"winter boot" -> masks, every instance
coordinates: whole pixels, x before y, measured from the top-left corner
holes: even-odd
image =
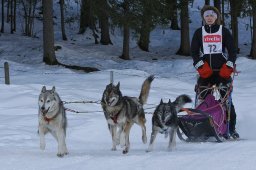
[[[231,105],[231,110],[230,121],[229,132],[230,130],[230,135],[233,139],[237,139],[239,138],[239,134],[237,132],[235,127],[236,123],[236,114],[233,103]]]
[[[239,137],[239,135],[236,130],[232,130],[234,131],[230,131],[230,136],[234,139],[238,139]]]

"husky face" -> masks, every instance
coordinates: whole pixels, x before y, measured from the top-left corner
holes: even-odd
[[[120,84],[119,82],[116,86],[111,83],[112,84],[107,85],[106,88],[103,93],[103,99],[105,103],[109,106],[114,107],[112,106],[116,106],[116,105],[121,98],[122,98],[122,94],[120,90]]]
[[[177,115],[176,107],[172,104],[170,100],[169,101],[168,103],[165,103],[161,100],[159,105],[156,110],[155,113],[159,119],[164,125],[169,126],[170,126],[176,121]]]
[[[58,97],[56,95],[55,91],[55,87],[54,87],[50,90],[46,90],[46,88],[44,85],[39,96],[39,98],[38,102],[39,108],[44,117],[47,113],[49,113],[56,109],[57,106],[59,102],[60,102]]]

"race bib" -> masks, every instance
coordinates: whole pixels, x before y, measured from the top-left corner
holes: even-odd
[[[207,33],[205,30],[204,26],[202,27],[203,49],[203,53],[206,54],[215,54],[222,53],[222,26],[221,24],[219,30],[215,33]]]

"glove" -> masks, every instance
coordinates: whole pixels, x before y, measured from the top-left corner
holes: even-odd
[[[233,63],[230,61],[226,62],[228,63],[223,64],[220,70],[219,74],[222,78],[229,79],[233,71]]]
[[[201,59],[195,66],[195,67],[197,70],[200,76],[200,77],[205,78],[207,78],[211,76],[213,72],[208,63],[207,62],[203,62]]]

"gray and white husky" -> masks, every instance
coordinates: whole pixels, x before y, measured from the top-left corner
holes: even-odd
[[[65,110],[62,102],[58,94],[55,90],[55,89],[54,85],[51,90],[46,90],[46,86],[43,86],[38,100],[39,110],[38,114],[39,124],[40,147],[43,151],[44,150],[46,145],[45,142],[45,135],[49,132],[54,136],[58,143],[58,151],[57,156],[62,157],[68,153],[65,140],[66,134],[67,121],[66,116]]]
[[[144,144],[147,142],[146,129],[145,123],[146,123],[145,115],[144,111],[143,106],[146,103],[149,93],[152,80],[153,82],[154,76],[150,75],[144,82],[142,86],[139,98],[135,97],[123,96],[120,90],[120,82],[116,86],[112,84],[107,85],[105,90],[104,90],[101,102],[105,117],[107,121],[109,130],[111,134],[112,140],[112,150],[116,150],[116,146],[120,144],[124,148],[123,153],[124,154],[128,153],[130,146],[129,137],[130,129],[134,123],[138,124],[142,129],[142,140]]]
[[[155,139],[158,132],[163,133],[167,136],[169,135],[169,141],[168,150],[172,150],[175,149],[176,145],[176,134],[178,126],[178,119],[177,114],[182,107],[187,103],[191,102],[191,98],[186,95],[179,95],[174,102],[169,101],[168,103],[164,103],[161,98],[160,104],[159,104],[156,108],[153,114],[152,121],[152,130],[150,142],[147,152],[149,152],[153,150],[153,144]]]

